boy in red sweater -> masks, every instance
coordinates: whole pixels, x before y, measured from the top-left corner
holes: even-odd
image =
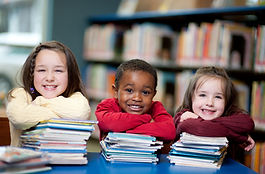
[[[176,131],[172,116],[166,111],[161,102],[152,100],[156,93],[157,79],[157,73],[152,66],[143,60],[135,59],[123,63],[118,68],[115,77],[115,82],[112,86],[115,93],[115,97],[103,100],[102,102],[98,104],[95,114],[99,122],[98,125],[100,129],[100,139],[102,139],[106,136],[108,132],[122,132],[148,135],[157,137],[159,140],[166,141],[174,140],[176,133]]]

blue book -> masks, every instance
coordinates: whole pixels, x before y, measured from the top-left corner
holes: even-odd
[[[48,122],[44,123],[39,123],[36,127],[36,129],[51,128],[60,129],[75,130],[90,131],[90,132],[95,130],[93,129],[95,129],[93,125],[82,125],[74,124],[58,123],[51,122]]]
[[[156,138],[152,136],[145,135],[139,134],[121,133],[113,132],[109,132],[107,138],[112,139],[117,139],[122,140],[133,141],[137,140],[142,141],[156,141]]]

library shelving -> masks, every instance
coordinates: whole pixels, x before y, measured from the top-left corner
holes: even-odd
[[[242,108],[250,112],[258,126],[258,133],[253,135],[254,139],[264,141],[265,128],[265,111],[263,106],[265,101],[265,89],[264,91],[265,70],[265,6],[243,6],[241,7],[209,8],[175,10],[163,13],[161,12],[140,12],[130,15],[121,15],[115,14],[92,16],[87,21],[87,28],[84,35],[84,58],[87,63],[87,67],[83,72],[83,77],[88,93],[93,100],[95,106],[101,99],[111,97],[111,84],[114,79],[115,69],[122,62],[134,58],[141,58],[151,63],[158,71],[158,92],[155,99],[160,100],[172,115],[181,102],[188,81],[198,67],[206,65],[215,65],[224,67],[234,82],[240,94],[240,104]],[[249,166],[254,168],[252,162]]]

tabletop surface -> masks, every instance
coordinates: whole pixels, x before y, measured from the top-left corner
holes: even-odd
[[[167,174],[195,174],[193,173],[200,174],[227,174],[231,173],[236,174],[236,173],[241,174],[256,174],[256,172],[241,164],[229,158],[225,159],[223,164],[220,169],[203,168],[193,167],[177,166],[169,163],[166,155],[162,155],[161,154],[159,164],[140,163],[112,162],[107,162],[100,153],[88,153],[88,164],[86,165],[75,166],[63,165],[60,166],[56,165],[52,166],[52,170],[44,172],[41,172],[41,174],[88,174],[92,173],[103,174],[142,174],[140,173],[149,174],[156,174],[160,173]]]

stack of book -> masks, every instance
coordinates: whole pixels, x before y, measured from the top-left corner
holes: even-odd
[[[197,136],[189,134],[185,132],[181,134],[180,140],[171,145],[171,149],[172,148],[168,156],[170,163],[174,163],[176,165],[180,165],[197,167],[216,168],[220,168],[223,162],[224,157],[225,157],[228,145],[228,140],[224,137],[209,137]]]
[[[6,146],[0,146],[0,173],[10,173],[8,174],[15,173],[30,173],[44,171],[51,170],[51,167],[45,165],[49,163],[49,159],[45,153],[39,152],[33,150],[16,147]]]
[[[32,148],[39,151],[47,152],[50,158],[50,164],[87,164],[87,160],[86,156],[87,150],[87,141],[90,137],[93,130],[94,132],[94,125],[97,121],[86,120],[86,121],[82,120],[60,119],[52,119],[41,122],[32,129],[23,133],[20,138],[21,138],[22,146],[28,148]]]
[[[155,137],[150,136],[146,135],[134,134],[123,133],[119,133],[109,132],[105,139],[100,142],[100,143],[102,150],[102,154],[107,161],[116,162],[114,161],[129,162],[137,162],[156,163],[158,162],[158,158],[156,153],[159,148],[160,150],[163,146],[163,142],[161,141],[157,141]]]

